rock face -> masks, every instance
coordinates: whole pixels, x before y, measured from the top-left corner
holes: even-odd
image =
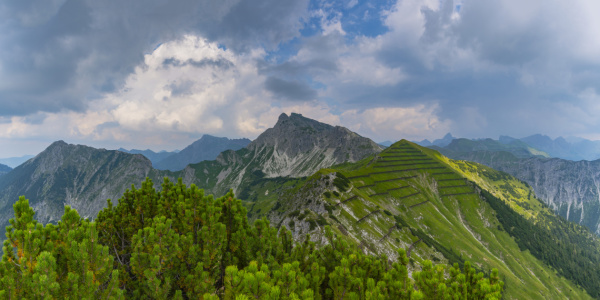
[[[600,160],[590,161],[573,161],[555,158],[530,158],[520,159],[504,152],[491,153],[487,152],[472,153],[472,154],[464,159],[481,163],[514,176],[526,182],[532,186],[537,196],[550,206],[560,215],[570,221],[584,225],[600,236]]]
[[[203,135],[201,138],[179,152],[171,155],[158,162],[153,164],[156,169],[165,170],[178,171],[184,169],[188,164],[192,164],[207,160],[214,160],[222,152],[228,150],[238,150],[247,146],[251,141],[245,138],[241,139],[231,139],[224,137],[216,137],[209,135]]]
[[[36,212],[36,219],[44,223],[57,221],[62,215],[64,211],[64,205],[69,205],[77,210],[84,217],[93,218],[106,204],[106,200],[110,198],[116,201],[132,183],[139,185],[146,176],[152,176],[153,172],[150,161],[145,156],[93,148],[85,146],[67,144],[61,140],[52,144],[45,150],[32,159],[19,166],[11,172],[0,178],[0,225],[3,229],[8,223],[8,219],[13,217],[12,205],[22,194],[30,200],[30,204]]]

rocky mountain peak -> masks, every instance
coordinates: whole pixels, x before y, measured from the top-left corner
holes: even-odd
[[[321,131],[331,129],[335,126],[327,124],[302,116],[302,114],[292,113],[288,116],[283,112],[279,117],[277,122],[273,128],[273,129],[286,130],[292,130],[296,128],[311,128],[317,131]]]
[[[58,220],[64,211],[64,205],[69,205],[77,210],[82,216],[93,217],[106,205],[106,199],[117,199],[126,189],[131,187],[132,182],[140,182],[150,174],[152,167],[150,160],[140,154],[130,154],[115,150],[98,149],[82,145],[69,144],[63,141],[57,141],[33,158],[22,164],[0,178],[0,226],[5,226],[12,213],[12,203],[22,195],[29,199],[39,221],[43,223]]]
[[[312,173],[320,168],[343,162],[360,160],[368,155],[380,152],[382,148],[371,140],[361,136],[343,127],[330,125],[308,118],[296,113],[291,113],[288,117],[285,113],[280,115],[277,122],[273,128],[268,129],[248,145],[248,149],[255,152],[268,152],[272,153],[262,172],[270,176],[303,176]],[[299,162],[305,162],[312,161],[311,166],[298,173],[292,169],[300,167]]]

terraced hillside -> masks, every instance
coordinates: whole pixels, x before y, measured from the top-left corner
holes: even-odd
[[[437,152],[405,141],[399,141],[379,154],[353,164],[345,164],[332,169],[324,169],[308,178],[305,184],[290,191],[272,207],[269,217],[272,222],[290,228],[297,239],[310,232],[315,240],[321,239],[318,229],[329,224],[342,236],[358,244],[365,252],[394,258],[396,249],[400,247],[408,249],[411,261],[419,262],[428,259],[436,263],[462,263],[466,260],[471,261],[479,270],[488,271],[496,267],[504,277],[507,299],[584,299],[590,296],[570,281],[557,275],[555,270],[526,251],[522,251],[514,237],[504,227],[497,217],[497,212],[480,196],[481,188],[464,176],[466,171],[457,168]],[[539,207],[527,207],[533,211]]]

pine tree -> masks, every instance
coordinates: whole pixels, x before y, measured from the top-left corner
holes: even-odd
[[[235,198],[232,191],[217,199],[193,185],[188,188],[180,180],[175,184],[165,179],[160,193],[155,190],[149,178],[137,189],[132,186],[113,207],[111,200],[93,223],[83,219],[69,206],[58,224],[43,225],[34,220],[34,211],[23,196],[14,204],[15,218],[10,219],[0,269],[0,299],[32,298],[41,299],[65,298],[80,299],[119,299],[123,298],[231,300],[244,299],[302,300],[341,299],[361,300],[410,299],[499,299],[502,295],[503,284],[495,268],[487,278],[466,262],[462,273],[457,264],[447,270],[443,265],[434,265],[429,261],[424,261],[421,270],[413,273],[414,282],[408,275],[408,257],[403,249],[398,250],[398,261],[390,263],[387,257],[366,255],[357,246],[337,237],[328,225],[323,229],[327,244],[318,248],[308,234],[302,242],[294,242],[290,231],[283,227],[277,230],[264,218],[249,225],[242,202]]]

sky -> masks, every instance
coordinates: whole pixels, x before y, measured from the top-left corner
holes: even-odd
[[[181,149],[205,134],[235,138],[245,137],[253,139],[276,123],[279,114],[295,112],[329,124],[344,126],[375,141],[436,139],[451,131],[454,136],[472,138],[508,136],[519,137],[540,133],[553,137],[574,136],[600,140],[600,2],[596,0],[555,1],[479,0],[444,1],[430,0],[200,0],[34,0],[28,1],[8,0],[0,2],[0,157],[37,154],[55,140],[109,149],[126,148],[161,150]]]

